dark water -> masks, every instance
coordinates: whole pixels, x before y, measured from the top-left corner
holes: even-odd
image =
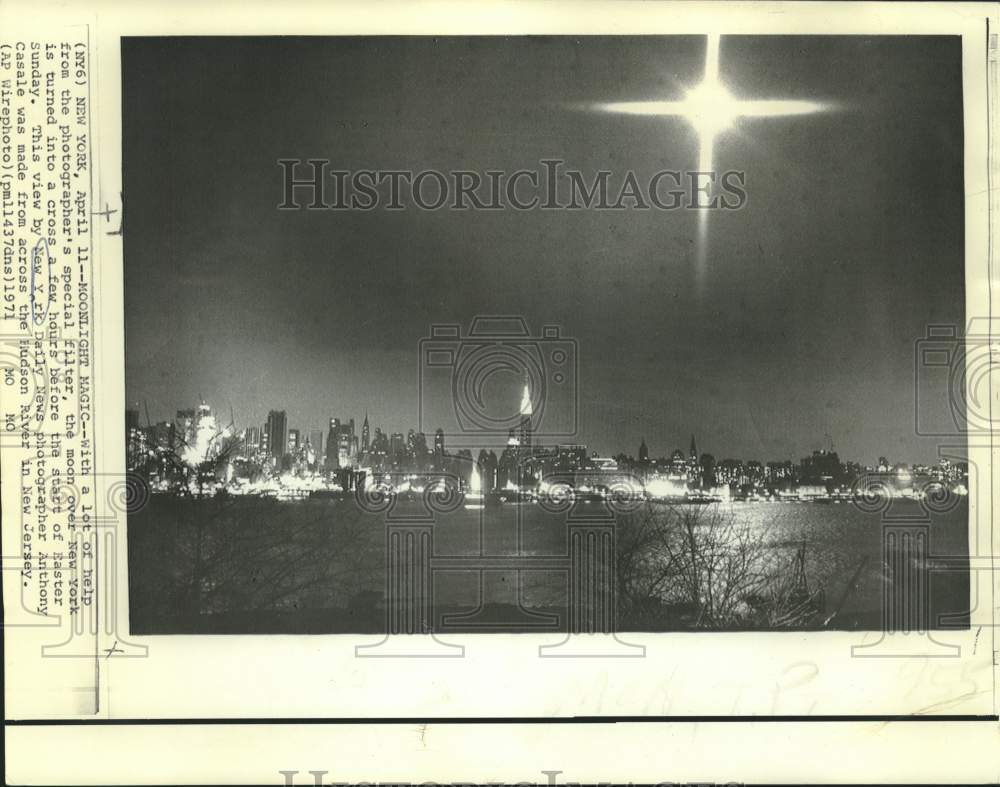
[[[529,631],[566,628],[571,534],[575,528],[605,527],[616,521],[599,502],[552,513],[535,504],[507,505],[497,508],[459,508],[430,515],[419,503],[397,503],[390,511],[360,511],[353,501],[284,502],[237,499],[226,502],[154,497],[146,508],[129,519],[130,601],[132,628],[137,633],[376,632],[392,626],[387,605],[387,564],[403,584],[420,580],[419,560],[411,555],[393,563],[386,558],[391,536],[425,538],[423,559],[434,568],[424,577],[431,587],[430,624],[435,630],[484,631]],[[932,512],[919,502],[898,500],[877,511],[864,511],[850,503],[732,503],[700,506],[761,534],[773,554],[789,558],[802,549],[804,575],[811,591],[822,590],[829,629],[882,629],[882,609],[893,582],[882,552],[888,534],[902,530],[926,536],[927,554],[919,558],[926,571],[931,628],[940,628],[939,614],[968,612],[968,573],[954,568],[967,556],[968,506],[964,499],[956,499]],[[683,627],[665,618],[643,628],[666,630]]]
[[[945,510],[930,512],[917,501],[895,500],[879,511],[864,511],[850,503],[735,503],[718,505],[718,515],[734,517],[735,523],[762,533],[767,545],[788,558],[804,545],[804,574],[810,590],[822,589],[829,612],[838,611],[830,627],[881,630],[883,604],[892,591],[883,558],[884,542],[890,533],[926,534],[932,569],[925,575],[929,585],[929,614],[934,621],[939,614],[968,612],[969,598],[967,571],[932,570],[944,558],[968,558],[968,505],[959,499]],[[567,535],[572,524],[587,524],[587,511],[578,504],[570,515],[555,516],[534,505],[507,506],[497,512],[462,512],[440,518],[435,528],[435,550],[441,554],[471,554],[480,543],[485,554],[566,554]],[[519,579],[522,607],[558,607],[566,604],[566,579],[551,572],[522,572]],[[460,604],[475,596],[478,577],[464,576],[459,572],[442,572],[437,582],[437,597],[445,604]],[[510,572],[488,571],[482,579],[485,601],[514,605],[516,577]],[[596,513],[590,520],[599,524],[604,517]]]

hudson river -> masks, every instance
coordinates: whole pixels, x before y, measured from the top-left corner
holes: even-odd
[[[558,558],[569,554],[569,533],[574,525],[608,525],[616,521],[599,500],[554,513],[532,503],[486,508],[459,507],[430,517],[420,503],[399,501],[388,511],[360,511],[354,501],[314,500],[291,502],[245,498],[194,500],[155,495],[143,510],[129,517],[130,605],[133,631],[140,633],[368,632],[386,630],[386,533],[413,528],[428,535],[422,559],[432,561],[432,625],[466,631],[531,631],[564,625],[571,571]],[[968,499],[953,498],[931,511],[919,501],[895,500],[867,512],[852,503],[722,503],[673,509],[699,509],[698,515],[727,518],[735,529],[758,535],[768,551],[786,562],[788,572],[799,572],[795,556],[801,549],[803,574],[811,592],[822,590],[825,608],[819,619],[832,629],[880,629],[883,596],[892,580],[882,558],[885,529],[902,527],[927,537],[928,597],[933,622],[939,614],[968,612],[968,577],[960,561],[968,556]],[[687,627],[653,615],[651,631]],[[411,581],[418,565],[402,565],[402,581]],[[537,567],[510,558],[552,558]]]

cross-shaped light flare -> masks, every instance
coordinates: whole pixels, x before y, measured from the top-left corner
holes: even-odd
[[[719,52],[720,38],[718,34],[709,34],[707,38],[704,77],[701,84],[687,91],[685,97],[678,101],[649,101],[604,103],[596,105],[596,109],[604,112],[651,116],[673,116],[685,118],[694,128],[699,140],[698,172],[710,173],[713,165],[713,149],[716,138],[731,127],[736,119],[741,117],[758,118],[811,114],[826,109],[826,104],[808,101],[788,100],[741,100],[734,97],[719,80]],[[697,256],[697,279],[699,291],[703,285],[707,238],[708,205],[697,204],[699,218]]]
[[[688,91],[682,101],[653,101],[598,103],[597,108],[604,112],[651,116],[655,115],[683,117],[690,122],[698,134],[700,147],[698,171],[707,172],[712,168],[714,140],[719,134],[731,128],[734,121],[740,117],[771,117],[810,114],[824,110],[825,105],[817,102],[790,100],[740,100],[733,97],[719,79],[719,34],[709,34],[707,40],[704,78],[701,84]]]

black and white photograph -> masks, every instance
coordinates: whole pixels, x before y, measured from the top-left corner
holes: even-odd
[[[965,399],[966,352],[962,49],[956,36],[704,36],[137,37],[122,40],[126,462],[145,493],[128,520],[130,631],[141,634],[367,634],[967,629],[969,460],[959,439],[982,402]]]
[[[995,783],[1000,666],[996,450],[1000,354],[997,271],[1000,8],[995,3],[610,0],[375,0],[104,3],[0,2],[0,381],[5,784],[511,785],[830,783]]]

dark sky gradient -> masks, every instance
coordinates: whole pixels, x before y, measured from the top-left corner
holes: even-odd
[[[711,215],[704,293],[695,289],[696,216],[688,211],[405,211],[281,212],[281,158],[330,158],[334,168],[515,170],[552,156],[583,172],[695,168],[697,140],[684,119],[585,113],[579,105],[597,102],[678,98],[701,79],[705,41],[701,36],[574,38],[127,39],[123,42],[127,400],[146,400],[153,421],[204,398],[218,410],[234,409],[239,425],[260,423],[272,407],[288,410],[290,427],[321,428],[330,416],[363,418],[391,432],[417,426],[417,344],[435,321],[467,323],[477,314],[522,314],[533,329],[554,322],[579,343],[581,440],[602,453],[634,452],[644,436],[653,455],[667,454],[697,434],[699,448],[720,458],[795,459],[822,445],[828,432],[842,456],[871,464],[881,454],[900,461],[934,460],[935,446],[914,435],[914,344],[929,323],[964,322],[961,45],[958,37],[722,37],[720,77],[736,97],[822,101],[836,108],[818,115],[745,121],[716,144],[716,168],[745,170],[749,200],[745,209]]]

